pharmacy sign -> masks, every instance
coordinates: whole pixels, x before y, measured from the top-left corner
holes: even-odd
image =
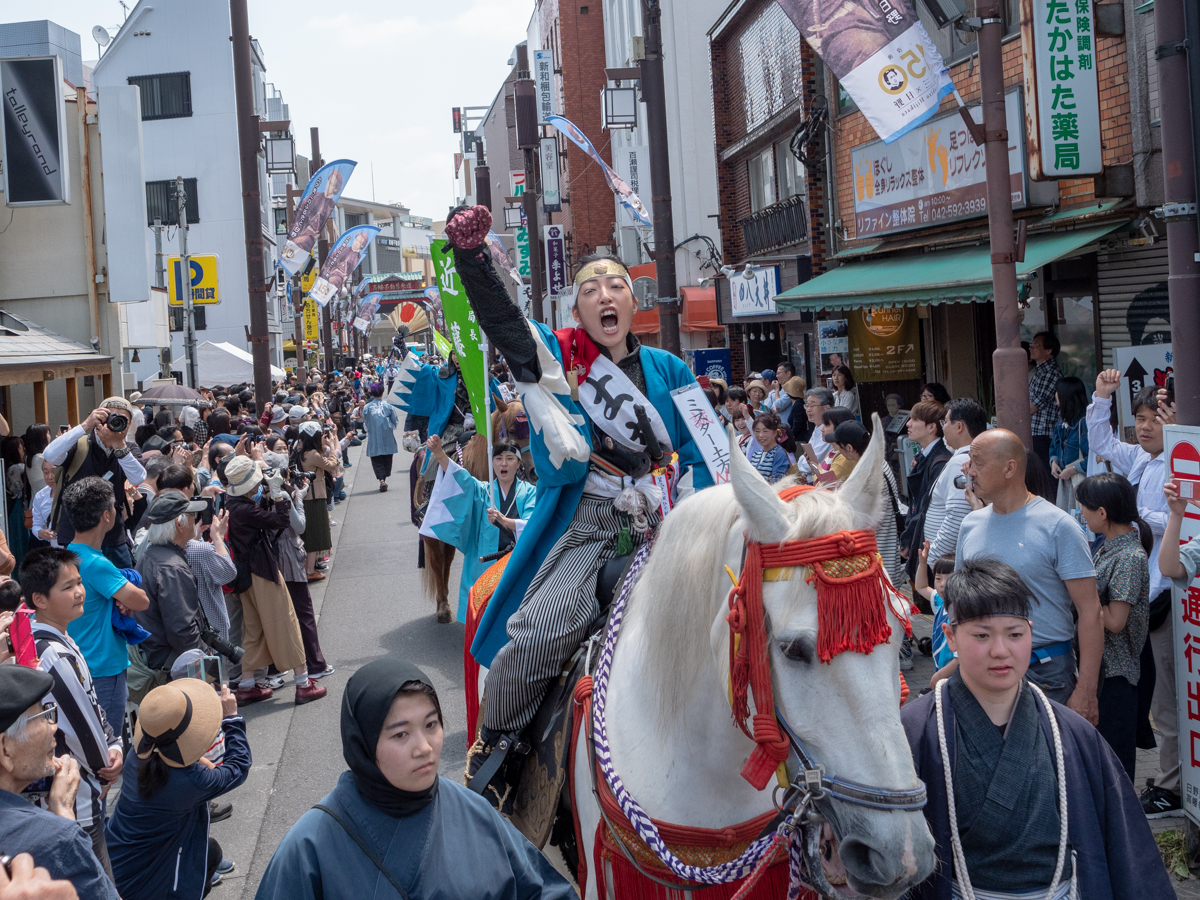
[[[1027,130],[1030,140],[1030,177],[1037,181],[1088,176],[1101,173],[1102,155],[1093,0],[1021,0]]]

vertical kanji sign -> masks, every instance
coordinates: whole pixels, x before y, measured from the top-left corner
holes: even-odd
[[[1027,128],[1030,144],[1030,177],[1038,181],[1098,174],[1103,169],[1093,7],[1094,0],[1022,0],[1021,9]]]
[[[477,428],[481,431],[487,421],[485,413],[486,389],[485,375],[486,364],[481,346],[484,338],[456,269],[452,249],[445,238],[436,238],[431,241],[432,258],[447,331],[457,359],[460,372],[467,387]]]
[[[567,282],[566,272],[565,230],[563,225],[548,225],[543,227],[544,243],[544,254],[547,270],[547,283],[552,298],[565,291]]]
[[[1180,790],[1183,810],[1192,821],[1200,824],[1200,576],[1183,590],[1173,587],[1171,618],[1173,632],[1181,782]],[[1164,446],[1170,477],[1181,484],[1181,496],[1200,499],[1200,427],[1171,425],[1164,428]],[[1180,535],[1180,544],[1200,535],[1200,508],[1189,505],[1185,513]]]

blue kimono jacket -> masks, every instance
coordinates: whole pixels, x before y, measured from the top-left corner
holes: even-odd
[[[517,610],[542,562],[571,522],[583,493],[589,466],[587,461],[568,459],[557,465],[553,462],[545,440],[545,432],[530,414],[530,447],[538,477],[538,503],[517,544],[481,621],[471,648],[472,654],[481,665],[489,666],[496,653],[508,640],[506,629],[508,619]],[[711,486],[712,480],[700,450],[691,439],[687,426],[671,399],[671,391],[693,382],[695,377],[681,359],[663,350],[642,346],[639,351],[647,389],[645,394],[664,421],[673,448],[679,455],[680,475],[694,468],[693,483],[696,490]],[[581,406],[566,395],[556,395],[557,399],[581,424],[573,425],[591,448],[592,427]],[[533,323],[539,338],[559,365],[563,364],[562,353],[555,335],[545,324]]]
[[[1069,708],[1051,701],[1061,731],[1068,795],[1068,850],[1076,852],[1079,897],[1093,900],[1171,900],[1176,896],[1136,793],[1116,755],[1096,729]],[[937,866],[933,874],[909,893],[912,900],[950,900],[953,871],[947,794],[939,743],[934,693],[929,693],[902,707],[901,716],[919,778],[925,783],[929,797],[924,813],[936,843]],[[953,772],[955,765],[956,743],[954,739],[956,720],[948,691],[943,698],[945,725]],[[1046,741],[1053,742],[1046,710],[1037,702],[1038,717]]]
[[[578,899],[575,891],[538,850],[482,798],[456,783],[442,777],[436,799],[416,815],[400,818],[390,816],[362,798],[347,771],[321,803],[337,812],[374,850],[392,876],[413,900],[519,900],[534,897],[551,900]],[[341,826],[325,812],[314,809],[305,813],[281,841],[260,882],[255,900],[396,900],[397,891]]]
[[[459,549],[464,555],[456,620],[465,623],[469,591],[479,577],[491,566],[492,562],[479,563],[479,558],[498,552],[501,529],[487,521],[487,511],[489,507],[505,512],[501,503],[499,483],[493,482],[489,498],[488,486],[452,461],[445,472],[440,472],[420,531]],[[536,506],[536,488],[530,483],[518,480],[514,483],[515,503],[509,517],[526,522]],[[515,537],[519,538],[525,525],[521,524]]]
[[[438,366],[418,364],[415,357],[410,357],[400,369],[395,393],[399,398],[399,403],[392,404],[413,416],[429,417],[428,433],[441,435],[454,409],[458,375],[457,371],[445,378],[440,377],[440,370]]]

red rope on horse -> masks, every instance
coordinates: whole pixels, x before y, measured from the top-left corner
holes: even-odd
[[[733,718],[756,745],[741,773],[756,789],[763,790],[780,763],[788,758],[789,740],[780,732],[774,710],[763,598],[763,573],[766,568],[810,566],[814,572],[809,583],[815,582],[818,601],[817,655],[825,664],[841,652],[870,653],[877,644],[890,642],[891,628],[887,618],[887,597],[894,591],[883,570],[873,530],[855,530],[767,546],[746,540],[746,558],[738,585],[729,592],[730,664]],[[812,488],[794,485],[779,493],[785,502]],[[748,729],[750,691],[754,697],[755,715]]]

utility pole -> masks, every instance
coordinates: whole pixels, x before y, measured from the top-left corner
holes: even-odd
[[[326,375],[333,370],[333,351],[331,310],[327,303],[322,311],[322,322],[324,330],[325,363],[324,368]],[[324,163],[320,155],[319,132],[318,127],[310,127],[310,154],[311,158],[310,167],[313,171],[319,170]],[[329,249],[329,242],[326,236],[328,226],[328,222],[322,225],[318,240],[316,265],[319,274],[319,268],[328,255]]]
[[[305,341],[304,320],[304,310],[305,302],[300,284],[300,276],[298,274],[292,278],[293,290],[293,314],[294,320],[293,339],[296,351],[296,375],[299,382],[303,382],[305,374],[305,366],[304,345]],[[287,226],[289,233],[292,226],[294,214],[294,201],[297,191],[290,182],[287,186],[286,213]]]
[[[272,398],[267,310],[267,286],[265,275],[261,200],[258,159],[260,141],[259,118],[255,113],[247,0],[230,0],[230,8],[236,104],[241,170],[241,179],[250,315],[250,337],[257,409],[261,411]]]
[[[1200,52],[1200,14],[1193,0],[1156,0],[1154,14],[1159,84],[1173,87],[1160,93],[1162,152],[1164,172],[1164,204],[1162,209],[1167,236],[1169,272],[1168,283],[1178,423],[1188,425],[1200,425],[1200,359],[1188,351],[1200,338],[1200,264],[1196,257],[1198,249],[1196,162],[1193,142],[1195,105],[1200,103],[1196,79],[1189,77],[1189,62],[1193,70],[1200,64],[1192,55]],[[1183,89],[1190,80],[1193,90]]]
[[[538,171],[540,140],[535,84],[530,74],[527,45],[517,46],[518,76],[514,86],[517,136],[517,145],[524,153],[525,189],[522,197],[528,238],[532,301],[531,312],[535,321],[544,322],[542,266],[538,217]]]
[[[661,345],[663,349],[677,356],[681,354],[679,327],[679,304],[676,275],[670,169],[661,24],[660,0],[642,0],[641,5],[646,58],[640,61],[642,94],[647,111],[656,272]]]
[[[176,281],[182,296],[183,311],[185,322],[185,348],[188,386],[194,389],[198,388],[196,362],[196,348],[193,295],[191,282],[190,261],[187,245],[188,227],[186,217],[186,196],[183,176],[177,176],[176,185],[177,216],[179,232],[180,263]]]
[[[1016,270],[1016,252],[1011,201],[1002,53],[1003,24],[1000,0],[979,0],[975,10],[982,23],[977,33],[983,118],[982,126],[987,174],[987,200],[997,346],[992,359],[998,424],[1016,433],[1028,449],[1032,447],[1031,420],[1028,395],[1027,355],[1020,345],[1021,312],[1018,305]]]

